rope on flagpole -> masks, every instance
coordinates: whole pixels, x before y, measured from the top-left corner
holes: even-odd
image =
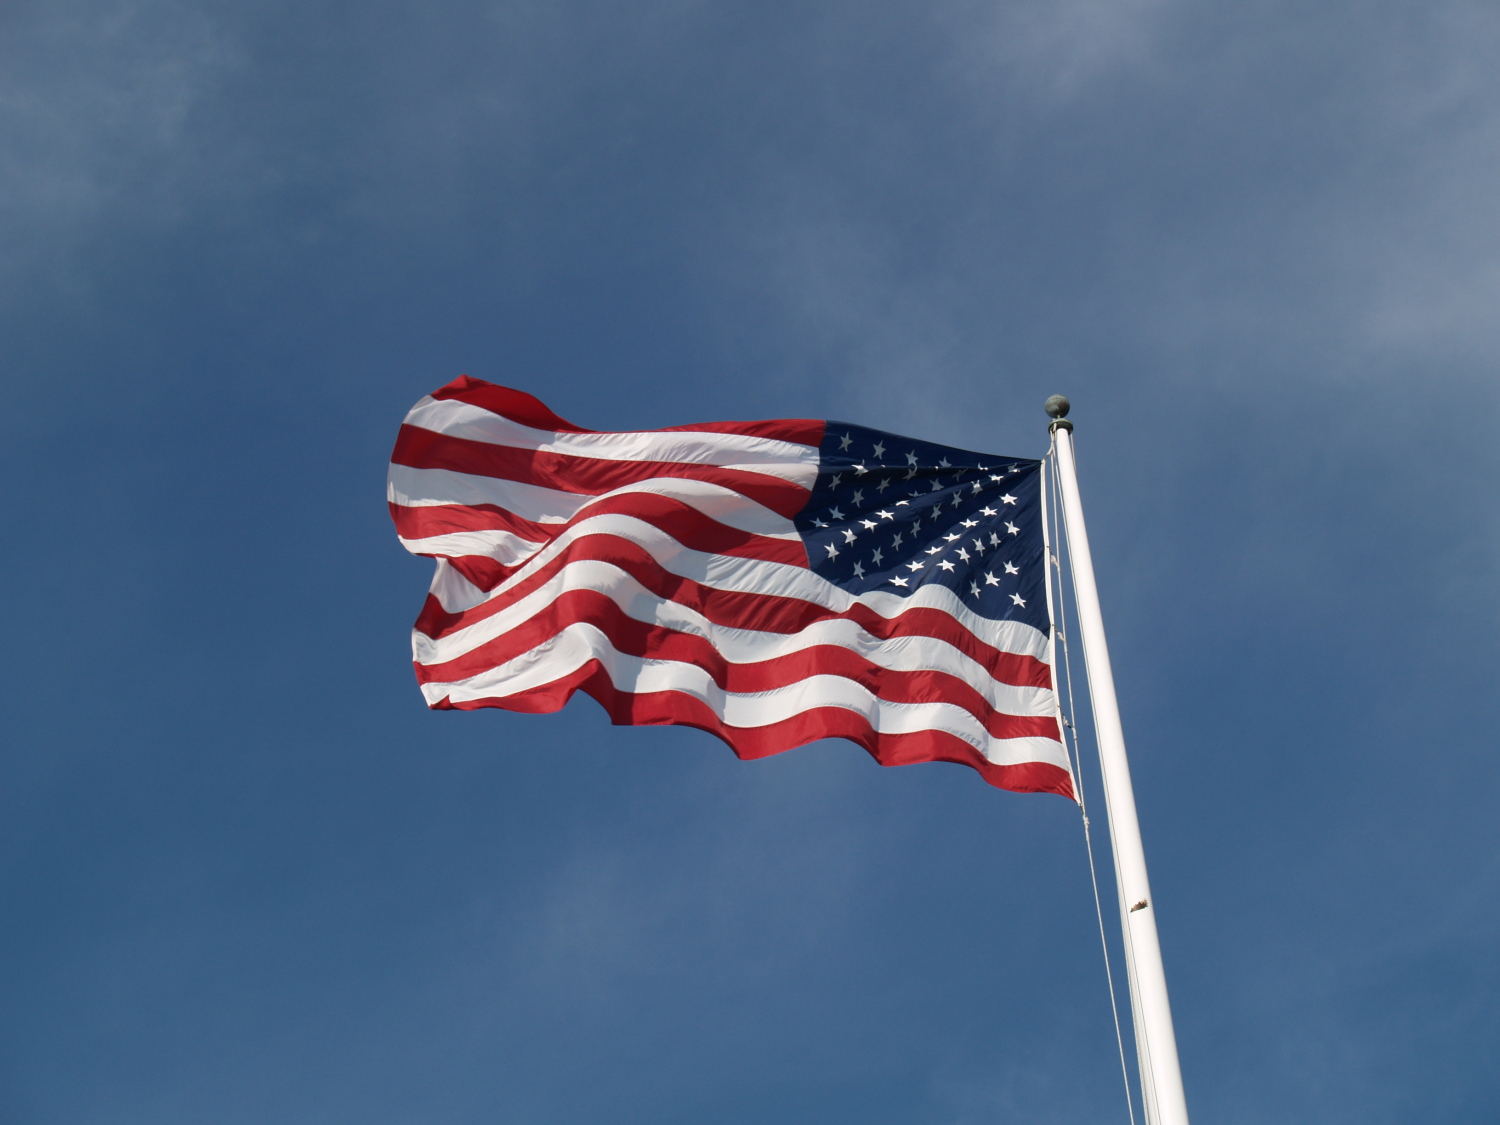
[[[1071,745],[1065,741],[1065,750],[1070,755],[1083,827],[1098,925],[1130,1123],[1135,1125],[1132,1094],[1107,940],[1088,815],[1084,796],[1081,769],[1082,756],[1075,720],[1076,716],[1063,591],[1060,530],[1058,523],[1061,500],[1056,470],[1054,434],[1048,456],[1055,470],[1047,475],[1053,532],[1045,565],[1048,569],[1047,579],[1050,588],[1054,568],[1057,575],[1058,596],[1055,601],[1058,619],[1056,633],[1062,644],[1062,660],[1067,693],[1063,721],[1070,734]]]

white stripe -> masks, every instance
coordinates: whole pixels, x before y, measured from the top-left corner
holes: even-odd
[[[449,505],[494,505],[536,523],[566,523],[589,505],[603,499],[632,494],[653,494],[672,498],[729,527],[756,535],[801,541],[793,521],[727,487],[689,478],[659,478],[638,482],[595,496],[571,493],[530,484],[439,469],[419,469],[391,463],[388,475],[388,501],[406,507]]]
[[[520,657],[477,676],[451,684],[426,684],[422,689],[430,705],[446,697],[456,702],[507,696],[553,682],[597,658],[619,690],[636,693],[678,691],[704,701],[729,727],[754,728],[782,721],[817,707],[840,707],[861,715],[881,734],[899,734],[930,730],[944,731],[975,747],[990,761],[1003,766],[1039,761],[1067,769],[1063,746],[1054,740],[1035,737],[1004,739],[992,737],[979,720],[963,708],[947,703],[897,703],[880,699],[853,680],[833,675],[816,675],[779,689],[753,693],[730,693],[719,687],[706,670],[687,663],[640,658],[619,653],[597,627],[579,624]]]
[[[429,592],[447,612],[453,613],[465,611],[484,602],[489,594],[471,583],[443,557],[436,560],[436,567]]]
[[[618,461],[650,461],[706,465],[758,472],[791,481],[811,490],[816,479],[821,454],[816,446],[751,436],[700,431],[673,431],[574,433],[548,431],[529,427],[477,406],[451,399],[437,400],[427,396],[415,406],[405,419],[407,425],[474,441],[569,456]]]
[[[991,619],[975,614],[947,587],[934,583],[923,586],[906,598],[876,590],[856,597],[807,568],[763,560],[734,557],[689,550],[659,528],[633,516],[606,514],[579,520],[530,559],[518,572],[490,593],[492,599],[506,596],[506,592],[558,556],[575,540],[591,534],[611,535],[637,544],[669,572],[719,590],[786,597],[814,603],[842,614],[859,601],[889,621],[914,608],[931,608],[945,612],[982,641],[1000,650],[1046,660],[1047,635],[1033,626],[1017,621]]]
[[[422,469],[391,463],[388,472],[388,500],[392,503],[409,507],[448,505],[497,506],[533,522],[565,522],[595,497],[588,495],[572,493],[514,481],[468,474],[442,469]]]
[[[402,545],[412,554],[454,558],[473,556],[489,557],[507,566],[513,566],[523,561],[542,547],[542,543],[533,542],[503,530],[491,530],[454,532],[420,538],[397,537]]]
[[[1006,684],[994,679],[985,667],[946,641],[924,636],[875,637],[850,619],[832,619],[816,622],[792,635],[718,625],[687,606],[659,597],[614,564],[582,559],[563,568],[545,584],[501,612],[438,639],[413,631],[414,661],[427,667],[460,658],[483,644],[520,627],[567,591],[594,590],[611,599],[625,614],[635,620],[703,638],[730,664],[749,664],[781,658],[820,645],[846,648],[881,668],[902,672],[933,670],[950,674],[971,686],[996,710],[1010,715],[1047,716],[1054,712],[1054,694],[1050,689]],[[577,626],[573,622],[558,634]]]

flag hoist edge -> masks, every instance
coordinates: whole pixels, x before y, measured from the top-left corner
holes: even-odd
[[[464,376],[421,400],[407,415],[392,455],[388,484],[389,509],[406,550],[436,559],[436,575],[412,636],[417,678],[431,708],[552,712],[581,689],[600,702],[616,724],[687,724],[716,734],[742,758],[764,757],[826,736],[852,739],[884,766],[943,760],[971,766],[998,788],[1074,795],[1060,732],[1050,651],[1040,462],[973,453],[843,423],[801,419],[700,424],[639,432],[593,432],[564,421],[531,395]]]

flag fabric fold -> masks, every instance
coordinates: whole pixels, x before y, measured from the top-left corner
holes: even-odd
[[[616,724],[686,724],[716,734],[742,758],[764,757],[824,737],[854,740],[884,766],[943,760],[969,765],[998,788],[1074,795],[1071,773],[1061,738],[1049,640],[1040,462],[973,453],[843,423],[808,420],[712,423],[638,432],[599,432],[575,427],[523,392],[463,377],[418,402],[401,427],[388,473],[388,505],[403,547],[436,560],[436,574],[412,636],[417,679],[431,708],[552,712],[580,689],[599,701]]]

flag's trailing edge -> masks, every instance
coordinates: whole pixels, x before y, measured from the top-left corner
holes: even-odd
[[[716,734],[742,759],[764,757],[828,736],[852,739],[884,766],[943,760],[968,765],[1000,788],[1074,795],[1068,760],[1060,735],[1050,659],[1040,462],[972,453],[842,423],[807,420],[709,423],[642,432],[592,432],[567,423],[529,394],[463,377],[418,402],[402,425],[389,469],[389,508],[404,547],[437,560],[436,575],[412,636],[417,679],[432,708],[556,712],[580,688],[598,701],[616,724],[686,724]]]

